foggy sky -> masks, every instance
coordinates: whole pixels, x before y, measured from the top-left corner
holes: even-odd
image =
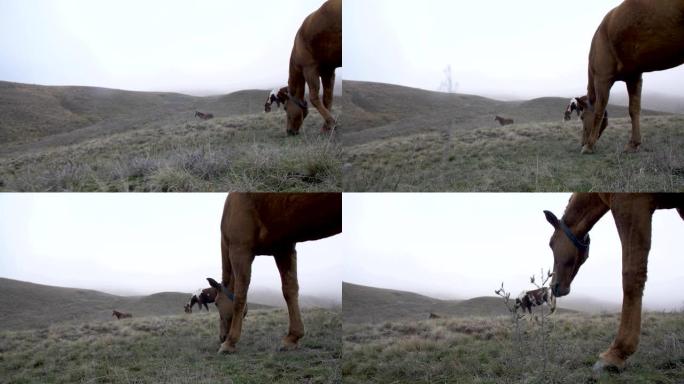
[[[345,194],[343,198],[344,231],[339,240],[345,249],[343,280],[347,282],[414,292],[440,298],[465,299],[481,296],[492,296],[501,283],[515,296],[523,290],[535,288],[528,283],[531,275],[540,275],[540,268],[553,269],[553,256],[548,244],[553,230],[544,217],[543,210],[550,210],[561,218],[571,194],[487,194],[435,194],[431,193],[409,194]],[[649,277],[645,287],[644,305],[651,309],[684,309],[684,293],[681,288],[684,277],[684,263],[680,239],[684,229],[684,223],[675,210],[657,210],[653,218],[652,248],[649,257]],[[622,303],[621,246],[612,216],[608,212],[591,231],[592,245],[589,257],[572,283],[570,297],[590,297],[598,300]]]
[[[153,193],[135,194],[20,194],[2,193],[0,200],[0,277],[58,286],[94,289],[119,294],[148,294],[165,291],[192,292],[201,287],[208,287],[205,277],[221,278],[220,232],[219,227],[226,194],[157,194]],[[339,235],[331,238],[297,244],[300,294],[341,300],[341,246]],[[274,259],[268,256],[257,256],[253,265],[250,289],[268,289],[280,291],[280,279]]]
[[[250,88],[270,88],[287,84],[289,59],[296,32],[306,16],[318,8],[324,0],[268,1],[212,0],[193,2],[178,0],[53,0],[1,0],[0,5],[0,80],[47,85],[84,85],[146,91],[178,91],[197,94],[220,93]]]
[[[438,89],[444,77],[443,69],[451,64],[453,81],[458,84],[457,92],[509,98],[528,98],[544,96],[577,96],[586,94],[588,53],[593,34],[607,12],[619,4],[622,0],[561,2],[544,0],[529,0],[522,2],[503,0],[457,1],[449,0],[398,1],[390,0],[345,0],[343,22],[345,79],[382,82],[434,90]],[[644,75],[643,93],[655,92],[684,97],[684,66],[679,68]],[[624,83],[620,82],[613,87],[613,91],[626,94]]]

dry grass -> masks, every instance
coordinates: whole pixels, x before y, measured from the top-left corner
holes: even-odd
[[[303,133],[297,137],[287,137],[285,133],[285,114],[280,112],[268,114],[261,113],[219,118],[207,121],[192,120],[146,124],[141,127],[77,142],[73,144],[42,146],[23,151],[16,151],[0,156],[0,190],[11,191],[222,191],[231,190],[268,191],[340,191],[340,147],[334,138],[317,132],[323,121],[317,113],[312,113],[306,121]]]
[[[0,383],[182,383],[333,383],[342,381],[339,365],[341,355],[341,324],[339,312],[321,309],[303,310],[303,318],[307,334],[301,341],[300,349],[288,352],[279,352],[280,339],[287,331],[287,312],[283,310],[251,310],[246,319],[238,353],[233,355],[217,355],[218,343],[217,313],[140,318],[67,324],[27,331],[0,331]]]
[[[530,123],[501,127],[486,127],[463,130],[457,127],[440,132],[429,131],[377,141],[345,148],[345,172],[342,179],[346,190],[363,191],[642,191],[684,191],[684,154],[678,149],[684,146],[684,116],[642,117],[644,144],[638,154],[626,154],[622,152],[623,145],[628,141],[629,119],[611,119],[611,125],[599,142],[596,154],[582,156],[579,152],[579,123]]]
[[[612,383],[681,383],[684,379],[684,313],[649,313],[644,315],[640,349],[629,361],[627,370],[620,374],[605,374],[599,377],[592,376],[591,368],[599,353],[607,347],[614,337],[619,319],[617,315],[593,315],[572,314],[554,315],[546,325],[551,327],[547,346],[547,363],[545,371],[542,363],[543,355],[539,327],[536,323],[523,321],[523,344],[514,342],[514,329],[508,317],[479,318],[475,317],[438,319],[434,320],[386,322],[379,324],[344,324],[342,374],[348,383]]]
[[[643,142],[640,154],[625,154],[621,152],[631,130],[626,108],[609,105],[610,124],[596,148],[597,153],[590,156],[580,156],[580,139],[581,123],[577,120],[562,122],[562,113],[567,104],[565,98],[543,98],[522,102],[503,102],[470,95],[444,94],[384,84],[345,81],[343,103],[345,113],[343,183],[345,191],[568,191],[684,191],[684,153],[679,149],[684,147],[684,116],[644,110],[641,118]],[[496,114],[516,119],[515,124],[501,127],[493,119]]]

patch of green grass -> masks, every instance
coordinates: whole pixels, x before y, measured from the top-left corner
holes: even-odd
[[[64,382],[135,383],[159,382],[178,383],[341,383],[339,364],[341,357],[341,321],[339,312],[320,309],[303,310],[303,317],[306,333],[297,350],[285,352],[278,351],[281,338],[287,331],[287,311],[279,310],[251,310],[246,318],[237,354],[216,355],[219,346],[217,313],[210,314],[135,318],[115,321],[64,324],[36,330],[0,332],[0,383],[60,383]]]
[[[599,353],[608,347],[617,329],[618,315],[593,315],[573,314],[555,315],[545,321],[550,333],[543,346],[538,324],[523,321],[521,342],[516,342],[514,328],[507,317],[478,318],[474,317],[437,319],[433,320],[388,322],[381,324],[344,324],[342,374],[346,383],[613,383],[681,383],[684,379],[684,313],[646,313],[644,319],[640,348],[628,361],[627,369],[619,374],[604,374],[597,377],[592,374],[591,368]],[[544,355],[547,361],[543,364]]]

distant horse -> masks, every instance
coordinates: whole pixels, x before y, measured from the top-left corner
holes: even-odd
[[[194,294],[191,297],[188,303],[184,307],[186,313],[192,313],[192,308],[196,303],[200,311],[201,311],[203,305],[208,312],[209,310],[207,304],[214,302],[216,297],[217,292],[216,288],[211,287],[199,290]]]
[[[306,18],[296,34],[290,60],[287,99],[286,105],[287,117],[287,134],[292,135],[298,134],[303,121],[308,113],[308,104],[304,99],[306,83],[309,87],[309,99],[325,121],[321,131],[328,132],[335,128],[336,122],[331,113],[335,78],[335,69],[342,66],[342,0],[328,0],[321,7]],[[319,94],[321,79],[323,86],[323,101],[322,103]]]
[[[494,120],[498,121],[501,126],[509,125],[514,123],[514,119],[504,118],[497,115]]]
[[[516,299],[514,307],[516,310],[522,308],[523,313],[527,310],[531,315],[532,311],[532,308],[546,303],[554,314],[556,307],[556,302],[555,298],[547,286],[541,288],[529,291],[523,291]]]
[[[322,239],[340,233],[342,229],[341,193],[230,193],[225,202],[221,224],[222,285],[208,277],[210,285],[219,290],[215,301],[220,314],[220,339],[222,344],[218,352],[235,352],[242,328],[242,322],[251,275],[251,266],[256,255],[273,255],[280,273],[283,295],[287,304],[289,317],[289,330],[283,341],[283,349],[297,348],[298,340],[305,334],[298,303],[298,286],[295,245],[299,242]]]
[[[116,316],[118,320],[119,319],[126,318],[131,318],[132,316],[132,314],[123,312],[118,312],[120,311],[113,310],[112,316]]]
[[[634,152],[638,150],[641,143],[641,137],[639,124],[641,105],[642,73],[647,72],[658,71],[672,68],[684,63],[684,1],[674,0],[647,1],[641,0],[625,0],[605,16],[594,35],[590,49],[588,68],[587,105],[582,116],[583,126],[582,153],[593,153],[594,147],[605,127],[602,122],[609,97],[610,90],[616,81],[625,81],[629,97],[629,112],[632,124],[631,140],[625,145],[625,151]]]
[[[436,314],[437,313],[430,312],[428,318],[429,319],[436,319],[441,318],[441,316]]]
[[[200,119],[207,120],[211,119],[215,116],[213,114],[209,113],[205,113],[197,111],[196,110],[195,117],[199,117]]]
[[[285,104],[287,100],[287,91],[288,93],[287,87],[283,87],[278,90],[272,90],[266,100],[264,107],[266,114],[272,110],[272,104],[276,102],[276,107],[279,108],[281,104]]]
[[[640,335],[642,302],[642,296],[647,276],[647,261],[651,243],[651,227],[652,215],[656,209],[676,209],[684,220],[684,194],[619,194],[575,193],[571,198],[560,221],[552,212],[544,211],[547,221],[555,228],[549,244],[554,254],[554,272],[551,284],[553,295],[559,298],[570,293],[570,285],[580,267],[588,259],[590,242],[589,232],[595,224],[606,212],[611,211],[622,243],[622,267],[623,299],[620,326],[616,337],[609,349],[602,353],[594,367],[597,372],[608,367],[620,369],[624,368],[626,359],[637,350]]]

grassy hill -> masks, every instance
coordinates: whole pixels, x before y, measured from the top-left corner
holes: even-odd
[[[471,95],[447,94],[385,84],[344,81],[342,102],[345,122],[343,139],[344,171],[342,176],[344,188],[349,191],[621,191],[684,191],[684,154],[676,149],[684,145],[684,116],[646,110],[642,111],[642,148],[638,154],[623,154],[622,150],[631,130],[626,107],[611,105],[607,108],[611,123],[596,147],[597,153],[590,156],[580,156],[581,123],[575,118],[569,122],[561,121],[568,98],[542,98],[526,101],[504,102]],[[494,121],[495,114],[514,119],[516,124],[502,127]]]
[[[281,338],[287,331],[287,311],[282,309],[250,310],[245,320],[237,355],[216,355],[219,345],[216,312],[188,315],[154,316],[117,320],[75,322],[31,330],[14,331],[0,330],[0,383],[62,383],[66,382],[137,383],[341,383],[340,361],[341,357],[341,324],[339,312],[321,309],[304,310],[302,316],[307,332],[296,351],[278,352]]]
[[[627,370],[619,374],[609,373],[597,377],[592,374],[591,368],[601,351],[607,348],[615,335],[619,319],[618,315],[590,315],[579,313],[563,313],[546,318],[544,332],[539,323],[520,321],[520,337],[509,317],[504,316],[470,317],[455,317],[427,320],[389,320],[378,323],[350,324],[345,321],[343,333],[343,352],[342,373],[346,383],[517,383],[651,383],[676,384],[684,382],[684,338],[684,313],[644,313],[641,340],[638,352],[628,360]]]
[[[415,321],[427,319],[431,312],[441,317],[498,316],[505,316],[510,314],[500,298],[496,297],[478,297],[465,300],[442,300],[429,297],[410,292],[364,286],[343,282],[343,316],[345,324],[350,323],[377,323],[389,321]],[[558,313],[566,313],[571,311],[557,307]]]
[[[282,109],[268,114],[263,114],[263,104],[268,91],[247,90],[219,96],[197,97],[170,93],[136,92],[86,87],[51,87],[0,82],[0,191],[193,191],[242,190],[295,191],[340,190],[340,147],[335,138],[318,133],[323,121],[313,108],[298,137],[287,137],[285,115]],[[193,113],[197,110],[214,114],[217,118],[207,121],[196,120]]]
[[[0,278],[0,328],[8,330],[47,327],[54,324],[66,322],[80,322],[112,319],[112,309],[132,313],[134,317],[174,315],[183,313],[183,306],[190,299],[191,293],[166,292],[143,296],[130,297],[113,295],[93,290],[49,286],[14,280],[4,278]],[[269,306],[255,303],[250,299],[250,310],[269,308]],[[209,309],[216,314],[215,308]]]

